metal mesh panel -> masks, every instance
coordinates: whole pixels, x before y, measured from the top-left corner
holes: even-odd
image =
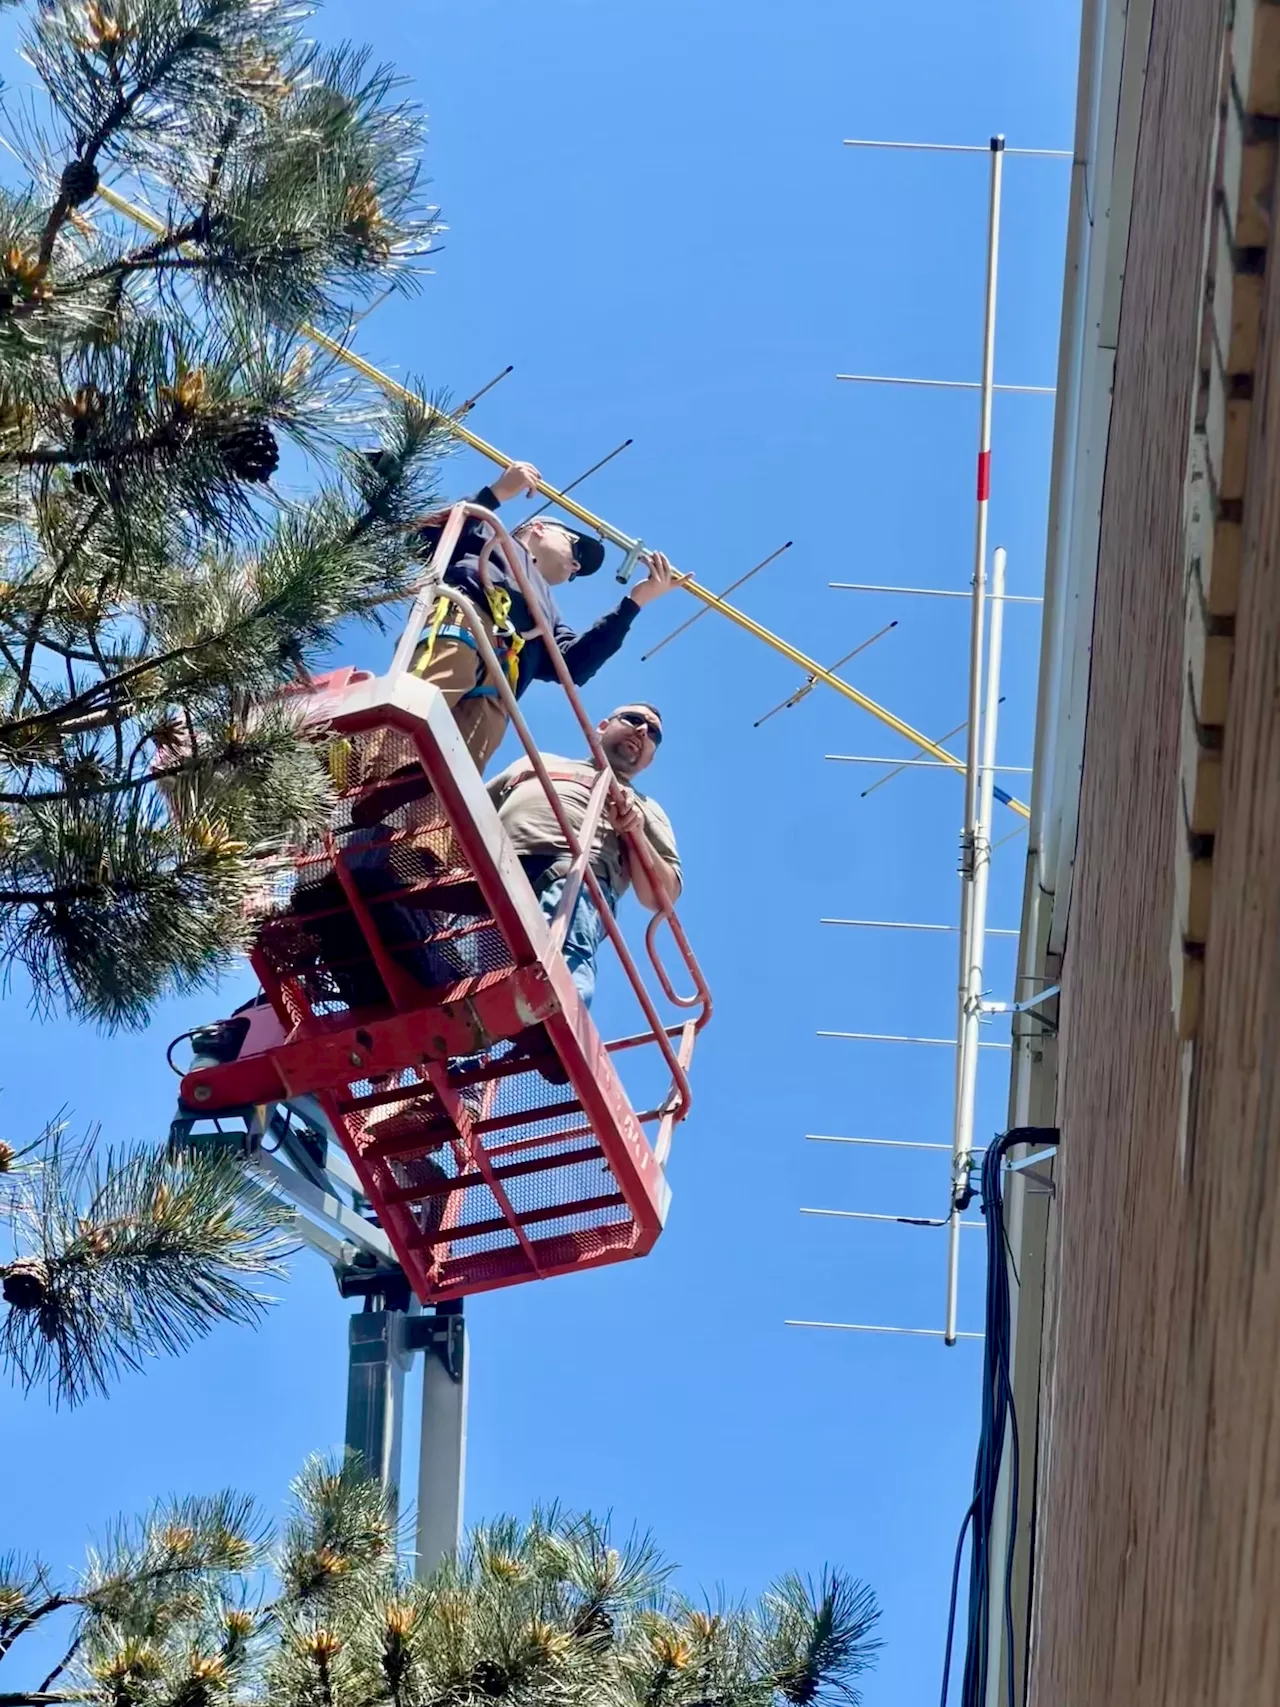
[[[570,1090],[547,1082],[535,1069],[486,1075],[518,1059],[511,1045],[504,1044],[469,1063],[455,1063],[454,1077],[472,1081],[457,1088],[473,1127],[471,1155],[433,1087],[406,1074],[396,1086],[351,1085],[342,1123],[353,1153],[368,1169],[388,1214],[387,1232],[396,1241],[397,1227],[433,1270],[437,1287],[462,1289],[512,1276],[629,1248],[636,1230],[612,1171]],[[532,1264],[516,1229],[517,1221],[534,1256]],[[494,1178],[486,1181],[481,1158]]]
[[[270,913],[257,938],[261,969],[276,985],[291,1020],[391,1004],[393,996],[336,868],[340,866],[368,911],[384,956],[413,982],[401,983],[398,1006],[417,1005],[416,991],[445,991],[463,982],[506,974],[515,964],[469,868],[454,831],[434,794],[405,799],[427,785],[413,742],[396,729],[382,728],[329,746],[330,767],[341,793],[329,833],[297,849],[291,869],[273,869],[270,880]]]

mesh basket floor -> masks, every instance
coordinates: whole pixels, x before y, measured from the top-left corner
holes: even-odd
[[[409,1256],[433,1295],[483,1287],[629,1252],[637,1242],[637,1228],[610,1164],[570,1089],[548,1083],[536,1069],[519,1068],[511,1045],[503,1045],[473,1063],[454,1064],[466,1132],[459,1130],[432,1084],[403,1075],[397,1086],[355,1082],[330,1111],[352,1158],[369,1183],[379,1216],[403,1261]]]

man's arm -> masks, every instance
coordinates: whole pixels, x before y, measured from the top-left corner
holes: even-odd
[[[621,835],[643,835],[654,869],[656,885],[650,881],[648,874],[638,859],[628,861],[633,887],[638,901],[651,911],[659,911],[664,901],[673,906],[682,892],[682,875],[678,863],[657,845],[643,811],[630,789],[624,789],[624,803],[617,805],[612,794],[606,808],[606,814],[612,827]]]
[[[502,503],[521,495],[532,497],[536,495],[540,473],[531,463],[519,462],[508,466],[500,477],[490,485],[484,485],[471,501],[491,511],[496,511]]]
[[[536,491],[536,483],[540,478],[538,470],[528,463],[516,463],[509,466],[495,482],[482,488],[467,501],[496,513],[502,503],[521,494],[532,496]],[[476,518],[469,518],[464,526],[456,555],[466,555],[481,548],[485,539],[484,524]],[[426,549],[433,550],[441,537],[448,511],[444,510],[425,518],[416,536]]]
[[[647,575],[609,612],[580,635],[560,620],[555,625],[554,636],[576,686],[584,685],[621,647],[641,608],[667,593],[676,584],[675,573],[663,553],[655,552],[646,556]],[[544,671],[539,672],[543,679],[554,680],[555,675],[548,659]]]

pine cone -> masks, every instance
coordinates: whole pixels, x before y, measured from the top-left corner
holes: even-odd
[[[590,1608],[580,1616],[574,1627],[574,1635],[583,1640],[593,1640],[605,1642],[612,1642],[615,1632],[614,1620],[605,1608],[597,1605]]]
[[[381,449],[359,452],[371,469],[381,478],[387,480],[394,478],[399,468],[399,461],[391,452]]]
[[[15,1309],[30,1310],[39,1308],[47,1301],[50,1277],[47,1265],[38,1259],[20,1259],[0,1269],[0,1292],[5,1302]]]
[[[60,184],[60,195],[73,207],[81,206],[95,195],[99,187],[99,173],[91,160],[76,159],[68,163],[62,174]]]
[[[472,1670],[468,1680],[474,1690],[483,1695],[493,1698],[498,1698],[508,1693],[510,1688],[510,1679],[504,1667],[492,1660],[483,1658]]]
[[[279,463],[279,447],[274,435],[265,422],[253,422],[233,428],[221,439],[221,450],[228,468],[238,478],[247,482],[266,483],[275,472]]]

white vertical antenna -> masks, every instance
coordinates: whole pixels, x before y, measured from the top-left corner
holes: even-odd
[[[967,1183],[972,1140],[973,1098],[970,1093],[967,1124],[964,1113],[966,1075],[971,1057],[976,1070],[976,1050],[966,1048],[966,1014],[970,969],[974,956],[973,892],[975,884],[979,754],[981,750],[986,558],[991,469],[991,423],[1004,137],[997,135],[990,139],[990,180],[979,438],[977,462],[975,546],[970,637],[969,709],[960,868],[961,888],[956,1070],[951,1197],[953,1205]],[[959,1262],[959,1218],[953,1206],[948,1231],[946,1345],[954,1344]]]
[[[948,1225],[947,1288],[944,1344],[956,1344],[961,1201],[964,1196],[973,1159],[973,1140],[980,1024],[983,1012],[986,923],[991,853],[991,834],[1002,640],[1006,552],[997,548],[992,570],[991,611],[977,814],[971,838],[972,871],[965,884],[968,922],[967,958],[962,964],[957,1097],[953,1138],[952,1193]]]
[[[1017,806],[995,781],[1004,611],[1007,603],[1039,604],[1039,598],[1005,594],[1006,551],[996,549],[987,593],[988,514],[991,489],[992,401],[997,391],[1054,396],[1052,386],[994,384],[994,364],[1003,165],[1005,154],[1070,160],[1070,150],[1006,149],[1004,136],[994,135],[986,146],[848,141],[850,147],[902,147],[931,152],[988,153],[989,163],[986,279],[981,377],[975,381],[848,373],[837,376],[848,382],[977,390],[980,396],[972,589],[830,583],[844,591],[970,599],[968,718],[951,732],[967,728],[960,872],[959,925],[879,919],[825,919],[822,923],[900,931],[957,932],[960,942],[954,1038],[827,1030],[818,1035],[852,1041],[947,1046],[956,1052],[951,1144],[891,1139],[830,1138],[822,1141],[950,1152],[950,1191],[945,1215],[939,1218],[808,1208],[802,1213],[947,1230],[947,1273],[944,1324],[941,1328],[899,1327],[859,1322],[791,1321],[790,1326],[936,1338],[951,1346],[983,1336],[958,1330],[959,1234],[970,1222],[961,1221],[962,1207],[968,1200],[973,1161],[982,1152],[974,1146],[979,1051],[1008,1049],[1009,1045],[979,1035],[985,1017],[1036,1006],[1057,991],[1040,991],[1023,1003],[987,1001],[983,985],[987,937],[1018,934],[987,928],[987,910],[992,841],[992,814],[996,800]],[[887,781],[901,771],[932,768],[912,759],[886,759]],[[871,762],[858,755],[826,755],[847,762]]]

